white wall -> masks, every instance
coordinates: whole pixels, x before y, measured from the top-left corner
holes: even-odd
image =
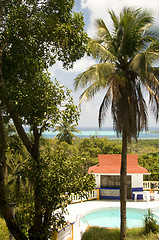
[[[143,174],[133,174],[132,177],[132,188],[144,187],[143,186]]]
[[[96,179],[96,188],[100,188],[100,174],[94,174]]]

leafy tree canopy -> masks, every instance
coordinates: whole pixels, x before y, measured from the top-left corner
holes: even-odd
[[[63,62],[63,67],[68,68],[73,66],[73,63],[84,55],[86,49],[87,35],[84,30],[83,16],[79,13],[73,13],[72,9],[74,2],[73,0],[62,1],[50,0],[43,1],[39,0],[2,0],[0,3],[0,29],[1,33],[0,40],[0,129],[0,187],[1,191],[0,200],[0,206],[8,227],[15,239],[39,239],[47,239],[48,233],[48,227],[54,206],[52,201],[49,205],[44,206],[43,197],[45,194],[45,176],[49,176],[48,169],[45,168],[46,164],[43,160],[43,154],[40,148],[40,139],[42,132],[52,126],[61,118],[67,118],[68,122],[78,121],[79,115],[77,108],[73,103],[69,90],[65,90],[57,83],[51,82],[46,71],[49,65],[53,65],[57,61]],[[18,173],[17,181],[21,173],[25,173],[25,177],[27,177],[29,182],[29,188],[33,194],[30,200],[33,206],[32,210],[33,222],[30,217],[30,228],[27,233],[23,231],[23,227],[13,217],[8,205],[8,200],[7,189],[5,184],[6,156],[6,147],[7,147],[4,128],[4,113],[12,118],[18,134],[27,150],[29,158],[23,160],[25,165],[18,163],[18,167],[13,169],[14,175]],[[31,131],[31,135],[29,135],[23,125],[28,125]],[[58,203],[59,191],[54,197],[54,202]],[[43,192],[39,192],[39,183],[43,190]],[[23,167],[30,164],[28,169]],[[26,211],[24,218],[28,216]],[[59,205],[62,200],[59,199]]]
[[[152,174],[148,176],[144,176],[144,180],[155,181],[159,181],[159,172],[158,168],[159,164],[159,152],[154,153],[144,154],[139,157],[139,164],[148,170],[148,171]]]
[[[12,75],[12,80],[17,81],[17,77],[23,79],[27,77],[31,80],[31,76],[41,68],[47,64],[52,64],[57,61],[62,61],[64,67],[72,67],[73,62],[82,57],[86,49],[85,44],[87,40],[87,36],[84,30],[83,16],[79,13],[72,13],[72,8],[74,4],[74,0],[62,1],[64,0],[35,1],[27,0],[23,1],[19,0],[14,0],[10,1],[2,1],[0,7],[2,16],[1,23],[1,34],[0,45],[3,50],[3,73],[5,80],[8,75],[8,80]]]
[[[33,126],[37,126],[40,131],[40,135],[44,130],[49,130],[49,127],[54,127],[58,120],[62,118],[67,120],[70,124],[74,122],[78,122],[80,112],[79,111],[76,105],[74,105],[73,100],[71,93],[68,89],[63,86],[60,86],[56,79],[53,83],[50,78],[48,73],[41,72],[37,74],[30,84],[23,82],[19,82],[16,86],[12,83],[8,84],[6,96],[8,101],[14,110],[22,120],[23,124],[30,126],[31,130],[33,130]]]

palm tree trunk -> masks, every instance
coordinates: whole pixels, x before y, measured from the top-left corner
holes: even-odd
[[[122,141],[122,151],[121,162],[120,179],[120,210],[121,218],[120,235],[120,240],[126,240],[126,232],[127,234],[126,225],[126,210],[127,192],[127,130],[125,129],[123,130]]]

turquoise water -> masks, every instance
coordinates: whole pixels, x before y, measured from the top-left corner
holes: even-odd
[[[113,208],[105,208],[99,209],[88,214],[84,216],[84,217],[87,221],[89,225],[104,227],[113,228],[120,228],[120,208],[115,207]],[[141,209],[127,208],[127,227],[129,228],[138,227],[142,227],[143,225],[144,214],[145,215],[146,215],[148,210],[146,209]],[[84,219],[81,219],[82,222],[85,222]]]
[[[108,137],[110,139],[116,139],[117,137],[116,132],[114,132],[112,128],[104,128],[103,130],[99,130],[99,128],[80,128],[79,129],[81,133],[75,133],[75,135],[79,138],[88,138],[92,136],[103,137]],[[148,132],[143,132],[139,135],[139,139],[159,139],[159,129],[155,128],[151,128]],[[59,133],[57,132],[52,132],[51,130],[49,131],[45,131],[43,135],[44,137],[53,138]]]

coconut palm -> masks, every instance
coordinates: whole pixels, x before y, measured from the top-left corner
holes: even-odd
[[[60,122],[58,126],[56,126],[55,130],[54,128],[54,133],[55,131],[60,132],[54,137],[56,138],[60,141],[63,142],[67,142],[68,144],[72,144],[72,142],[74,138],[79,138],[74,134],[73,133],[73,132],[78,133],[80,133],[80,131],[76,129],[77,125],[76,124],[72,124],[72,125],[69,123],[65,121],[61,121],[63,122]]]
[[[97,39],[90,39],[88,46],[91,54],[94,58],[99,60],[99,63],[92,66],[87,70],[77,76],[74,83],[75,89],[82,87],[86,87],[85,91],[80,95],[80,100],[89,99],[93,98],[99,90],[104,89],[105,94],[99,110],[99,127],[101,127],[107,112],[108,107],[111,106],[111,110],[113,119],[113,126],[118,135],[122,135],[122,146],[121,165],[120,180],[121,184],[120,193],[121,217],[121,224],[120,239],[125,240],[126,238],[126,211],[127,189],[126,179],[127,171],[127,142],[133,138],[137,139],[139,135],[140,131],[149,129],[147,119],[148,115],[147,104],[143,93],[148,92],[150,103],[156,118],[158,120],[159,104],[159,68],[152,65],[159,59],[159,42],[157,30],[152,29],[154,21],[154,19],[151,12],[147,10],[128,8],[124,8],[118,17],[113,11],[109,11],[110,16],[113,24],[113,28],[110,32],[102,19],[96,20],[97,30]]]

